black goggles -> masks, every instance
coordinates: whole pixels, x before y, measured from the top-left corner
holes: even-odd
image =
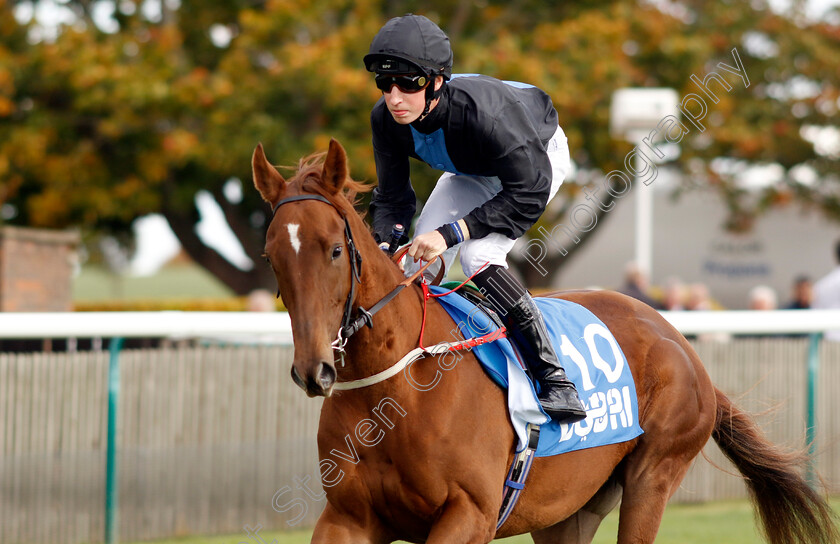
[[[404,93],[415,93],[424,89],[428,84],[430,80],[425,74],[411,75],[400,75],[396,76],[390,75],[378,74],[375,78],[376,87],[384,92],[390,92],[392,86],[395,85]]]

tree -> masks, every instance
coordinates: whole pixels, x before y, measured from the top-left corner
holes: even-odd
[[[680,143],[680,156],[670,164],[683,172],[686,182],[680,190],[714,190],[730,211],[729,229],[747,229],[756,213],[798,201],[840,219],[833,151],[818,153],[804,135],[837,126],[838,79],[836,54],[840,32],[837,24],[808,21],[796,12],[782,16],[769,10],[763,0],[710,3],[615,0],[580,3],[548,3],[531,0],[471,2],[342,0],[210,1],[183,0],[176,10],[161,0],[159,13],[148,10],[151,1],[69,0],[61,3],[73,12],[72,23],[58,28],[54,39],[37,37],[37,25],[14,18],[15,2],[0,0],[0,198],[8,222],[55,227],[80,224],[87,232],[117,234],[128,244],[131,221],[149,212],[162,212],[190,256],[238,293],[275,284],[266,266],[237,269],[195,234],[197,191],[212,194],[250,258],[259,264],[268,214],[250,183],[250,153],[260,141],[274,160],[291,166],[309,152],[325,149],[330,136],[338,138],[348,150],[354,178],[375,181],[368,122],[369,110],[379,95],[360,62],[373,35],[387,18],[410,11],[429,15],[452,35],[457,72],[478,72],[539,85],[552,95],[578,167],[578,179],[565,182],[561,195],[529,236],[539,237],[559,224],[570,225],[569,213],[591,193],[584,180],[599,188],[606,174],[623,169],[630,145],[611,139],[608,130],[609,101],[614,89],[627,86],[674,87],[682,98],[691,92],[703,96],[690,76],[702,78],[722,62],[733,65],[732,48],[739,52],[750,86],[725,73],[732,90],[718,89],[719,100]],[[757,192],[744,189],[738,174],[752,165],[773,163],[782,171],[779,181]],[[438,174],[415,164],[412,178],[421,200],[429,193]],[[531,286],[548,285],[552,277],[536,274],[522,255],[510,257]],[[577,232],[581,241],[549,256],[559,271],[592,230]],[[239,179],[245,187],[241,200],[227,198],[224,186]],[[595,222],[606,219],[611,196],[602,188]],[[111,17],[96,16],[113,8]]]
[[[151,20],[138,10],[120,15],[116,32],[104,32],[91,17],[91,3],[72,2],[79,19],[73,26],[61,29],[55,40],[26,45],[26,27],[8,42],[20,51],[10,72],[13,83],[7,98],[14,106],[0,121],[8,129],[0,139],[4,157],[8,157],[8,195],[4,199],[19,210],[14,222],[51,227],[74,225],[125,236],[134,218],[152,212],[162,212],[189,255],[239,294],[275,283],[266,266],[241,271],[200,240],[194,227],[199,218],[194,200],[197,191],[207,191],[223,209],[227,221],[254,262],[261,263],[265,209],[255,192],[246,190],[242,200],[234,203],[225,196],[224,187],[233,177],[250,183],[250,154],[259,140],[286,164],[292,164],[336,134],[351,152],[363,146],[365,107],[375,95],[364,74],[349,68],[347,42],[359,39],[364,28],[346,21],[358,15],[335,2],[335,17],[326,16],[328,6],[310,6],[308,11],[287,1],[266,9],[254,4],[231,11],[227,2],[192,4],[184,1],[177,12]],[[240,35],[225,48],[212,44],[208,32],[216,25]],[[12,21],[10,4],[3,4],[4,20]],[[331,66],[330,79],[323,77],[326,66]]]
[[[691,130],[680,144],[681,154],[671,165],[682,172],[684,182],[679,191],[708,190],[717,192],[729,211],[728,230],[749,230],[755,216],[775,206],[789,205],[794,201],[820,209],[837,221],[837,148],[826,157],[803,137],[809,127],[836,127],[840,80],[836,65],[840,27],[824,22],[810,22],[795,12],[783,16],[770,11],[764,2],[734,2],[714,3],[693,1],[662,4],[663,10],[646,3],[616,2],[563,19],[548,17],[530,32],[501,37],[490,57],[496,62],[479,64],[476,70],[499,73],[504,78],[540,81],[553,97],[570,141],[570,149],[590,187],[599,187],[605,173],[628,169],[622,163],[631,147],[610,138],[608,128],[610,97],[620,87],[670,87],[676,89],[681,99],[692,93],[702,97],[709,109],[699,128],[683,120]],[[779,164],[780,178],[760,190],[747,190],[740,178],[751,165]],[[555,224],[569,224],[568,212],[573,209],[582,184],[567,183],[564,204],[541,219],[549,232]],[[692,81],[714,71],[724,74],[731,90],[709,83],[720,102],[715,103]],[[582,243],[566,245],[568,256],[555,250],[543,264],[549,269],[561,269],[592,231],[577,232]],[[720,61],[733,66],[733,48],[737,51],[750,79],[749,83],[718,68]],[[523,256],[511,256],[531,285],[548,285]],[[602,208],[594,207],[599,222],[607,216]],[[611,205],[607,192],[601,191],[605,209]],[[506,47],[506,40],[517,41],[517,47]],[[697,105],[688,102],[689,109],[698,112]],[[534,228],[530,235],[541,236]]]

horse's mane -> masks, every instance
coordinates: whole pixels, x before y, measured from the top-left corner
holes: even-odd
[[[359,202],[358,194],[372,191],[372,186],[363,182],[353,180],[348,175],[341,193],[335,196],[324,189],[321,176],[327,152],[317,152],[301,158],[297,167],[285,166],[281,168],[297,171],[295,175],[288,183],[298,183],[301,193],[311,193],[323,196],[340,209],[346,213],[356,213],[355,207]]]

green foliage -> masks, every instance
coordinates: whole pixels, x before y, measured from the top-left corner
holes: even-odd
[[[246,188],[241,202],[228,202],[221,188],[233,176],[250,187],[250,154],[260,141],[273,161],[293,166],[301,156],[325,149],[330,136],[340,139],[349,152],[353,177],[376,182],[367,116],[378,95],[360,61],[373,35],[388,17],[408,12],[425,13],[452,35],[456,72],[476,72],[537,84],[552,95],[581,173],[594,178],[622,167],[629,146],[612,138],[607,130],[612,91],[625,86],[674,87],[681,96],[699,91],[689,76],[703,77],[721,61],[733,65],[731,50],[737,47],[751,82],[747,88],[735,76],[726,76],[733,90],[720,93],[720,103],[711,105],[704,132],[693,130],[682,143],[676,166],[686,174],[686,190],[702,187],[718,192],[731,213],[730,228],[748,228],[755,214],[796,200],[819,207],[836,220],[840,217],[835,157],[819,155],[803,136],[803,126],[837,126],[840,74],[836,71],[840,30],[836,24],[807,21],[795,12],[782,17],[768,9],[764,0],[707,3],[696,0],[664,3],[618,0],[580,3],[527,0],[474,2],[341,0],[181,1],[180,8],[149,17],[138,2],[121,1],[107,26],[91,16],[95,5],[114,2],[73,0],[63,3],[77,15],[76,23],[58,29],[55,39],[32,40],[37,24],[14,19],[15,2],[0,0],[0,203],[12,204],[18,212],[12,223],[51,227],[80,226],[90,232],[127,233],[134,218],[153,212],[164,213],[189,254],[239,294],[260,286],[272,288],[274,279],[260,266],[244,272],[225,262],[194,235],[196,192],[206,190],[218,201],[248,254],[259,263],[266,210],[255,191]],[[778,162],[788,174],[782,182],[757,193],[745,191],[737,178],[744,165]],[[414,181],[420,197],[430,192],[437,175],[422,166],[414,169]],[[817,173],[815,187],[802,186],[790,173],[805,164]],[[711,166],[721,156],[740,167],[728,172]],[[563,189],[568,202],[578,194],[580,186],[567,182]],[[543,223],[561,222],[566,205]]]

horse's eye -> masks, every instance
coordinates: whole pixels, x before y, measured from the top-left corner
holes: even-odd
[[[342,246],[337,246],[333,248],[332,252],[331,259],[334,260],[340,257],[343,249]]]

